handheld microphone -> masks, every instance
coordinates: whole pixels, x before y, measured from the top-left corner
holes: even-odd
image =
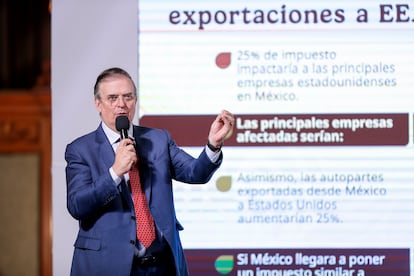
[[[115,123],[116,129],[120,132],[120,136],[121,140],[129,137],[128,132],[129,126],[130,128],[130,123],[128,117],[123,115],[116,117],[116,121]]]

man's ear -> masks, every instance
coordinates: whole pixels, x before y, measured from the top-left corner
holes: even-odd
[[[102,104],[100,100],[101,99],[95,98],[94,100],[95,106],[99,113],[101,113],[101,104]]]

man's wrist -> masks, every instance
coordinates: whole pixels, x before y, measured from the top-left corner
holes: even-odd
[[[211,151],[215,152],[219,152],[221,149],[223,145],[223,143],[222,143],[217,147],[211,144],[209,140],[207,142],[207,146]]]
[[[113,169],[113,168],[112,166],[109,170],[111,176],[116,185],[120,185],[119,184],[121,181],[122,180],[121,177],[118,176]]]

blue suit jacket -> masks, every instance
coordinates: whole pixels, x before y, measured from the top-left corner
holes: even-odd
[[[100,125],[95,131],[79,138],[67,145],[65,156],[67,163],[66,171],[67,187],[67,208],[71,215],[79,221],[79,231],[76,241],[72,264],[71,275],[125,276],[130,274],[135,250],[136,230],[133,205],[129,191],[123,180],[117,188],[112,179],[108,169],[113,165],[115,155],[111,146]],[[172,179],[188,183],[206,183],[221,164],[221,156],[217,163],[212,163],[203,149],[198,158],[194,158],[177,147],[167,131],[137,126],[133,126],[134,136],[136,143],[141,181],[145,187],[147,199],[158,230],[165,238],[171,248],[175,260],[177,275],[188,275],[188,270],[178,231],[183,229],[176,217],[173,200]]]

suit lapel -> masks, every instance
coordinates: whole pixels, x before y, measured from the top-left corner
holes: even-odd
[[[137,153],[139,160],[139,169],[141,184],[144,185],[145,194],[149,205],[151,204],[152,186],[151,168],[150,167],[151,165],[148,159],[148,150],[145,146],[145,139],[137,126],[133,126],[133,134],[136,144]]]
[[[102,161],[103,163],[103,167],[106,169],[111,167],[113,163],[115,158],[115,154],[112,147],[103,130],[101,125],[101,123],[96,132],[96,136],[97,142],[99,145],[99,157]],[[126,184],[124,178],[119,185],[119,189],[120,193],[127,202],[129,206],[133,208],[133,203],[130,194],[130,192]]]
[[[119,190],[122,197],[126,200],[128,204],[131,209],[134,209],[133,201],[131,195],[130,190],[127,185],[125,181],[126,180],[122,180],[120,184],[119,185]]]

